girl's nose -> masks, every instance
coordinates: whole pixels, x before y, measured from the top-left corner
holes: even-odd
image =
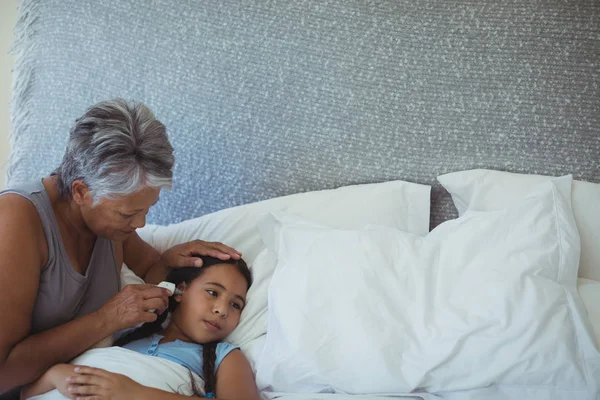
[[[214,313],[224,318],[225,317],[227,316],[227,306],[226,302],[218,301],[214,303],[213,312]]]

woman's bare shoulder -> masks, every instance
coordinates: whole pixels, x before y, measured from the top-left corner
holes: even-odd
[[[31,227],[42,228],[40,216],[34,204],[30,200],[19,194],[9,192],[0,196],[0,219],[5,222],[2,225],[6,226],[7,223],[19,223],[27,227]]]
[[[34,204],[26,198],[16,193],[6,193],[0,196],[0,241],[8,245],[9,249],[12,243],[21,251],[33,251],[40,252],[40,258],[45,260],[47,251],[47,245],[40,216]]]

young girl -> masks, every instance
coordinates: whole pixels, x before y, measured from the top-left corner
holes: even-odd
[[[116,341],[115,345],[144,354],[168,359],[188,368],[194,393],[202,397],[193,380],[191,371],[204,378],[206,398],[258,400],[259,396],[250,365],[241,351],[233,345],[222,341],[238,325],[241,313],[246,303],[245,296],[252,282],[251,274],[244,260],[222,260],[203,256],[203,267],[176,268],[169,273],[167,280],[174,283],[182,293],[171,296],[168,311],[164,313],[154,322],[145,324],[127,333]],[[40,379],[23,389],[21,397],[26,398],[46,392],[55,388],[69,398],[102,399],[182,399],[188,397],[140,385],[128,377],[96,368],[59,364],[49,369]],[[164,331],[162,325],[168,313],[172,317]]]

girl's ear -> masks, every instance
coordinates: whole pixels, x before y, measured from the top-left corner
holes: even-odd
[[[181,294],[173,295],[173,299],[177,302],[181,302],[182,296],[186,289],[187,289],[187,285],[185,282],[181,282],[183,283],[178,284],[176,288],[180,291],[181,291]]]

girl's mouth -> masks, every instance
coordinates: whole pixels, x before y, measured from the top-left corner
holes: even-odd
[[[221,329],[219,324],[216,322],[211,322],[204,320],[203,322],[208,329],[212,331],[216,331]]]

